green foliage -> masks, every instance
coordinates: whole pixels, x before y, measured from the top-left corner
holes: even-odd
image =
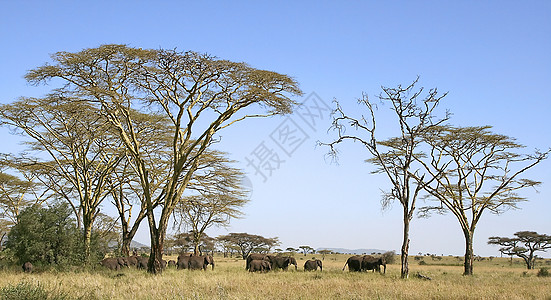
[[[2,300],[10,300],[12,299],[17,300],[21,299],[32,300],[46,300],[69,299],[69,296],[67,294],[60,292],[50,292],[44,289],[39,283],[35,284],[27,282],[21,282],[14,286],[10,285],[3,287],[0,291],[0,295]]]
[[[84,260],[84,244],[81,233],[77,227],[72,217],[72,211],[67,203],[55,203],[51,207],[46,208],[35,205],[24,210],[18,217],[18,223],[13,227],[8,236],[8,240],[5,247],[10,250],[14,257],[20,264],[24,262],[29,261],[36,265],[54,265],[61,266],[66,265],[81,264]],[[98,250],[101,242],[96,236],[91,240],[96,251],[92,251],[94,260],[99,260],[103,255]]]
[[[550,272],[549,274],[549,269],[545,267],[544,268],[540,268],[538,271],[537,276],[540,277],[547,277],[551,276]]]

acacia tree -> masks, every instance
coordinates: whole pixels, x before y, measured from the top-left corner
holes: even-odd
[[[504,237],[490,237],[487,244],[499,245],[503,247],[498,250],[504,254],[513,256],[514,255],[523,258],[528,269],[533,269],[536,257],[533,252],[540,251],[546,251],[547,249],[551,249],[551,236],[544,234],[538,234],[537,232],[527,231],[521,231],[514,234],[516,237],[512,238]]]
[[[367,94],[363,94],[362,98],[358,100],[359,104],[365,107],[369,115],[367,119],[363,116],[355,118],[345,112],[337,101],[331,129],[338,133],[338,138],[330,143],[319,143],[330,147],[330,155],[336,158],[338,152],[336,145],[346,141],[358,142],[373,156],[366,161],[373,164],[378,168],[372,173],[381,173],[386,175],[391,184],[391,190],[383,193],[381,204],[385,210],[395,199],[401,204],[403,213],[403,239],[401,249],[401,278],[408,278],[409,274],[408,256],[410,239],[409,240],[410,223],[414,215],[417,199],[421,189],[411,174],[416,172],[414,155],[422,141],[423,134],[432,127],[441,124],[449,119],[449,112],[443,119],[435,120],[434,112],[440,102],[447,94],[439,95],[436,89],[431,89],[426,96],[422,97],[423,88],[415,90],[419,77],[413,83],[406,87],[399,85],[395,88],[382,87],[383,92],[380,94],[379,98],[383,104],[389,104],[396,116],[399,130],[399,137],[384,139],[376,134],[376,119],[375,115],[376,105],[369,101]],[[346,131],[353,128],[352,133]]]
[[[40,205],[47,201],[49,195],[36,180],[35,176],[27,169],[22,165],[18,163],[20,161],[15,157],[8,154],[0,154],[0,218],[3,222],[3,229],[0,237],[0,241],[5,237],[10,227],[17,223],[17,218],[20,212],[27,207],[37,204]]]
[[[232,218],[239,218],[242,214],[239,209],[247,203],[246,192],[240,183],[244,175],[240,170],[231,166],[234,161],[227,159],[226,154],[218,151],[210,150],[202,156],[199,169],[203,170],[200,176],[193,177],[188,188],[193,194],[186,196],[176,207],[174,214],[175,225],[187,227],[192,235],[192,242],[194,246],[194,254],[198,255],[200,251],[199,246],[204,234],[205,230],[212,226],[227,226]]]
[[[303,252],[304,256],[305,256],[309,253],[314,253],[315,251],[315,249],[309,246],[305,245],[303,246],[299,246],[299,247]]]
[[[29,151],[38,157],[24,157],[18,160],[19,168],[24,168],[33,174],[47,189],[55,194],[58,198],[63,199],[69,203],[77,219],[78,228],[82,228],[86,260],[89,255],[93,224],[98,213],[100,205],[109,194],[106,183],[106,179],[111,173],[120,160],[121,155],[117,148],[117,143],[112,138],[110,125],[105,118],[98,114],[96,109],[90,104],[75,98],[66,97],[61,91],[56,92],[44,98],[23,98],[11,104],[0,106],[0,114],[2,118],[2,125],[11,127],[17,133],[30,138],[26,143],[29,147]]]
[[[524,147],[508,136],[496,134],[490,131],[491,126],[467,127],[439,126],[426,133],[423,140],[428,145],[427,156],[419,155],[414,158],[423,166],[429,180],[412,173],[423,188],[438,204],[434,206],[427,206],[420,209],[421,215],[427,215],[434,210],[441,213],[448,211],[455,216],[459,223],[465,239],[464,275],[472,275],[474,258],[473,251],[473,238],[476,227],[485,210],[497,214],[511,208],[517,208],[517,204],[526,199],[517,194],[518,190],[528,187],[535,187],[541,183],[536,181],[520,178],[521,174],[547,158],[551,149],[545,152],[536,151],[532,154],[521,154],[518,150]]]
[[[226,242],[234,245],[239,248],[243,259],[246,259],[251,252],[256,249],[267,249],[267,251],[273,247],[279,244],[278,238],[266,238],[262,236],[258,235],[254,235],[246,233],[230,233],[227,235],[219,236],[217,239],[220,241]]]
[[[247,118],[290,113],[296,102],[289,97],[301,94],[297,82],[288,76],[268,71],[255,69],[243,63],[237,63],[194,52],[179,52],[175,50],[156,50],[133,48],[122,45],[104,45],[97,48],[86,49],[77,53],[59,52],[52,56],[53,64],[48,64],[30,71],[25,77],[32,83],[40,83],[52,79],[60,79],[64,85],[60,88],[64,92],[100,105],[102,114],[116,128],[143,190],[151,241],[151,251],[147,272],[158,274],[162,272],[161,264],[163,245],[170,217],[184,194],[191,179],[197,170],[199,159],[215,139],[220,130]],[[155,111],[167,117],[171,123],[171,161],[161,188],[155,191],[151,185],[151,165],[140,144],[140,132],[135,129],[131,110],[142,111],[146,109]],[[154,209],[154,202],[159,202],[161,210],[156,216]]]

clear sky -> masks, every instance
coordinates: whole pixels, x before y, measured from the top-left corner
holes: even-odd
[[[21,96],[42,96],[49,88],[28,86],[23,77],[26,72],[49,61],[49,55],[58,51],[78,51],[103,44],[116,43],[145,48],[173,48],[205,52],[225,59],[248,62],[253,67],[280,72],[296,78],[306,95],[298,101],[317,101],[321,108],[333,107],[332,100],[337,98],[348,111],[359,110],[355,100],[365,91],[373,100],[381,91],[380,86],[406,85],[420,75],[420,86],[450,93],[441,104],[453,113],[452,123],[458,125],[493,125],[496,132],[514,137],[529,149],[546,149],[551,146],[551,1],[220,1],[27,1],[0,0],[0,101],[7,104]],[[400,205],[396,203],[390,211],[380,211],[380,190],[389,187],[384,177],[370,174],[371,166],[362,161],[370,156],[356,144],[342,145],[339,165],[324,160],[327,149],[314,146],[317,140],[330,141],[333,136],[326,133],[330,124],[328,112],[323,110],[315,122],[296,113],[288,119],[250,120],[224,132],[219,148],[228,152],[248,174],[254,189],[243,219],[233,221],[228,229],[208,230],[210,236],[233,232],[245,232],[280,238],[282,248],[308,245],[313,247],[372,248],[400,251],[402,219]],[[527,174],[532,179],[544,182],[537,190],[526,190],[521,193],[530,200],[521,204],[521,210],[509,211],[500,216],[484,215],[475,233],[474,253],[485,256],[498,255],[497,247],[486,245],[489,236],[512,236],[515,231],[528,230],[551,234],[551,161],[545,161]],[[410,253],[464,254],[464,242],[458,223],[451,215],[412,220]],[[246,163],[262,145],[272,150],[284,161],[265,178]],[[274,141],[276,129],[287,125],[300,129],[296,142],[279,147]],[[20,147],[15,138],[2,128],[0,137],[4,140],[0,152],[16,152]],[[145,221],[136,240],[149,243]]]

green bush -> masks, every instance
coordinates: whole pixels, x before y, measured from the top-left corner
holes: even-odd
[[[15,286],[9,285],[4,287],[0,290],[1,300],[10,300],[12,299],[17,300],[21,299],[34,300],[48,300],[69,299],[68,295],[58,292],[49,292],[44,289],[40,284],[34,284],[27,282],[21,282]]]
[[[551,276],[549,273],[549,272],[548,268],[543,267],[545,268],[540,268],[538,271],[537,276],[540,277],[547,277]]]
[[[419,263],[419,265],[427,265],[427,263],[423,260],[422,259]]]
[[[28,261],[32,262],[36,266],[54,265],[59,267],[82,264],[85,260],[84,253],[84,241],[82,232],[78,229],[72,216],[73,212],[67,203],[56,203],[47,208],[35,205],[25,209],[18,216],[17,224],[11,229],[6,243],[6,247],[17,262],[18,265]],[[93,234],[91,244],[91,262],[98,261],[103,257],[103,253],[98,253],[100,248],[101,241]]]

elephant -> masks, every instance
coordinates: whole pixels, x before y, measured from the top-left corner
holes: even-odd
[[[176,261],[172,260],[169,260],[167,266],[172,268],[177,266],[177,265]]]
[[[280,269],[287,270],[289,265],[291,264],[295,265],[295,270],[297,270],[297,264],[296,259],[292,257],[276,256],[267,256],[270,261],[274,270],[276,269]]]
[[[128,256],[130,257],[126,257],[127,263],[130,268],[130,266],[134,267],[137,267],[138,263],[138,259],[137,256]]]
[[[128,261],[126,257],[116,257],[117,261],[122,269],[122,267],[129,267]]]
[[[25,262],[22,266],[23,271],[27,273],[32,273],[33,267],[32,263],[27,261],[28,262]]]
[[[363,258],[361,266],[362,271],[373,270],[373,272],[377,271],[377,272],[381,273],[381,269],[380,266],[382,265],[384,268],[384,272],[386,275],[386,262],[384,258],[380,257],[374,257],[369,255],[365,255]]]
[[[212,266],[212,270],[214,270],[214,266],[215,266],[214,262],[213,257],[209,255],[199,256],[191,255],[193,256],[190,256],[188,264],[188,268],[191,270],[197,270],[201,269],[206,270],[207,267],[210,263]]]
[[[250,266],[250,262],[253,260],[267,260],[271,262],[273,256],[265,254],[252,253],[247,256],[246,263],[246,270],[249,270]]]
[[[137,268],[140,269],[147,269],[147,267],[149,259],[148,257],[138,256],[136,256],[137,262]]]
[[[121,267],[118,258],[105,258],[99,263],[103,266],[109,269],[114,270],[119,270]]]
[[[263,259],[261,260],[253,259],[255,260],[251,260],[249,264],[249,272],[266,272],[271,270],[271,263],[267,260]]]
[[[177,259],[177,269],[187,269],[188,267],[189,260],[192,255],[190,254],[180,254]]]
[[[352,272],[360,272],[361,270],[361,268],[363,257],[358,255],[354,255],[356,256],[349,257],[344,265],[342,271],[343,269],[343,272],[346,267],[346,265],[348,265],[349,271]]]
[[[318,259],[313,259],[311,260],[307,260],[304,265],[304,271],[316,271],[319,266],[320,270],[321,272],[322,270],[322,261]]]

